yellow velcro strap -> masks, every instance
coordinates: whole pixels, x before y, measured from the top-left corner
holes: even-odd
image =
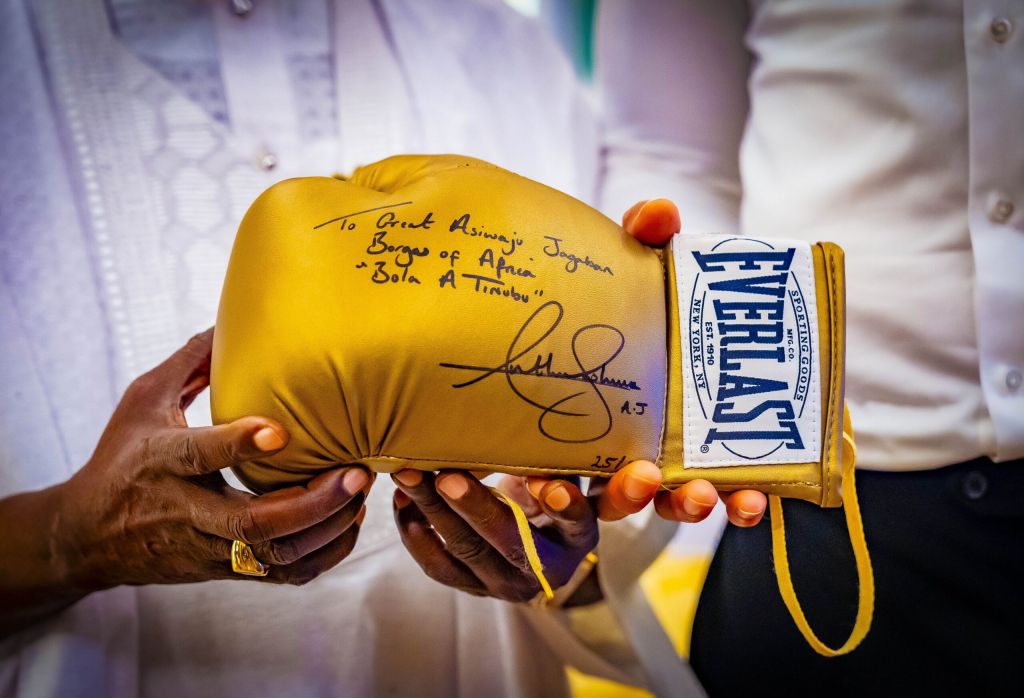
[[[499,490],[492,488],[492,493],[509,507],[513,514],[528,562],[542,589],[547,601],[554,599],[555,594],[543,571],[543,565],[536,547],[529,521],[525,513],[519,504]]]
[[[856,458],[856,452],[848,412],[844,410],[842,499],[849,536],[855,559],[859,586],[858,609],[853,629],[845,643],[837,649],[830,648],[819,639],[811,628],[796,596],[791,577],[787,553],[782,506],[780,498],[774,495],[769,497],[773,554],[777,580],[782,598],[800,632],[811,647],[819,654],[826,657],[840,656],[849,653],[859,645],[869,631],[873,616],[875,591],[872,566],[867,548],[855,485],[854,469]]]

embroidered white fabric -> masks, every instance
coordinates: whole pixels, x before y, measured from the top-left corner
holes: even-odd
[[[489,1],[460,2],[409,0],[261,3],[242,21],[222,3],[127,0],[0,2],[0,89],[6,98],[0,136],[5,167],[0,170],[0,387],[0,495],[59,483],[84,462],[125,385],[212,322],[235,226],[254,196],[279,178],[330,172],[397,151],[451,151],[482,157],[592,201],[596,168],[596,122],[563,57],[536,25]],[[553,634],[533,610],[457,593],[426,578],[399,544],[391,516],[389,477],[377,479],[355,555],[302,590],[241,582],[119,589],[93,595],[48,622],[0,643],[0,695],[445,695],[557,695],[566,691],[562,656],[572,656],[593,674],[681,686],[680,669],[653,679],[635,659],[615,667],[578,635]],[[615,564],[619,588],[609,590],[615,614],[636,605],[635,579],[674,529],[655,519],[643,545],[630,545]],[[613,627],[599,644],[617,643],[619,658],[632,656]],[[626,631],[658,644],[649,624],[634,622]],[[188,416],[196,425],[207,421],[202,396]],[[269,152],[277,157],[275,170],[261,169]]]

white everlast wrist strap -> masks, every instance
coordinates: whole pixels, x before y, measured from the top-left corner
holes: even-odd
[[[683,236],[673,246],[677,271],[684,394],[683,465],[688,468],[811,462],[821,457],[821,394],[819,370],[818,317],[811,249],[807,242],[715,236]]]

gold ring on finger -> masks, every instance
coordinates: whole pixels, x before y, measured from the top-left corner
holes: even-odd
[[[239,540],[234,540],[232,544],[231,553],[231,559],[232,569],[235,573],[247,576],[264,577],[268,575],[270,569],[269,565],[263,563],[256,558],[250,546]]]

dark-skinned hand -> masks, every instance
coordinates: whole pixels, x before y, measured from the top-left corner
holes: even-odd
[[[183,411],[208,384],[213,329],[196,336],[165,362],[132,382],[110,419],[90,460],[68,481],[46,490],[18,495],[0,501],[0,599],[0,628],[22,626],[91,592],[120,585],[166,584],[227,578],[303,585],[337,564],[351,552],[356,541],[372,476],[360,467],[341,468],[321,474],[306,484],[258,496],[230,487],[219,471],[252,458],[273,453],[287,445],[287,432],[273,420],[253,416],[215,427],[188,428]],[[243,577],[233,572],[229,561],[234,538],[250,544],[257,559],[272,566],[267,577]]]
[[[529,565],[512,511],[470,473],[461,471],[443,471],[437,474],[404,469],[393,476],[397,489],[394,496],[394,513],[403,544],[428,576],[438,582],[477,595],[486,595],[513,602],[529,601],[541,591],[541,586]],[[527,504],[534,539],[549,582],[556,588],[568,581],[584,557],[596,547],[598,539],[596,510],[574,483],[566,480],[553,480],[545,484],[539,500],[530,505],[531,498],[520,493],[509,492],[516,500]]]
[[[395,517],[405,546],[427,575],[440,583],[472,593],[514,601],[531,600],[541,588],[529,566],[512,512],[474,477],[453,470],[436,475],[406,469],[393,476],[398,487],[394,497]],[[707,480],[694,480],[674,490],[661,490],[661,470],[649,461],[633,461],[606,480],[594,479],[585,498],[576,483],[564,479],[506,476],[498,487],[519,503],[530,518],[534,537],[549,580],[555,588],[565,583],[598,540],[597,520],[615,521],[640,511],[653,499],[657,513],[664,519],[692,523],[705,520],[721,497],[730,522],[741,527],[755,526],[762,518],[767,504],[765,495],[752,489],[720,494]],[[622,217],[625,231],[646,245],[665,245],[680,229],[679,211],[671,201],[657,199],[637,203]],[[602,597],[593,574],[569,602],[586,604]]]

